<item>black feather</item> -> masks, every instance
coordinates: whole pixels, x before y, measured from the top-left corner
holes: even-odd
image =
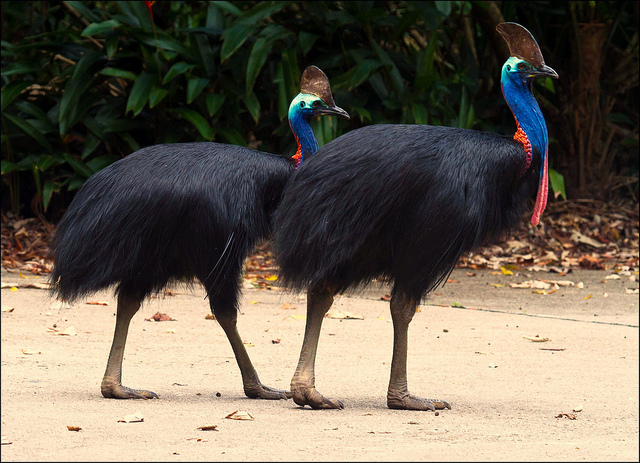
[[[332,141],[318,151],[292,175],[274,219],[276,253],[282,283],[289,288],[303,290],[325,280],[339,291],[369,283],[373,277],[384,276],[393,281],[394,291],[400,291],[417,300],[446,279],[461,254],[493,240],[519,223],[537,189],[540,154],[534,153],[532,168],[524,172],[526,155],[522,145],[511,138],[483,132],[443,127],[400,125],[374,125],[355,130]]]
[[[114,286],[117,291],[137,295],[141,300],[150,294],[162,290],[170,281],[198,279],[205,285],[208,295],[221,308],[228,310],[237,308],[240,276],[244,260],[254,245],[271,233],[271,215],[279,201],[284,186],[293,169],[291,162],[286,158],[247,148],[217,143],[160,144],[142,149],[118,161],[92,176],[78,192],[57,228],[52,245],[55,264],[51,278],[55,295],[70,301],[87,294]]]

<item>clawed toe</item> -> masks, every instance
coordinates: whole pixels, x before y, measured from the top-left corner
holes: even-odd
[[[313,387],[297,388],[292,388],[292,395],[295,403],[301,406],[309,405],[312,409],[344,409],[344,404],[340,401],[326,398]]]
[[[447,409],[451,409],[451,406],[448,402],[436,399],[424,399],[410,394],[399,397],[393,396],[388,396],[387,401],[388,408],[396,409],[430,411]]]
[[[291,392],[279,390],[271,387],[260,384],[256,387],[255,386],[249,387],[245,387],[244,391],[246,396],[253,399],[279,400],[283,399],[286,400],[292,396]]]
[[[144,390],[133,389],[120,385],[113,386],[103,386],[101,390],[103,397],[107,398],[124,399],[158,399],[159,397],[155,392]]]

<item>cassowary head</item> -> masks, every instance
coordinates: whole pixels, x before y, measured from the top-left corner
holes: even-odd
[[[298,117],[308,120],[315,116],[328,115],[333,115],[347,119],[350,119],[349,114],[344,110],[336,105],[333,98],[328,78],[317,66],[310,66],[305,69],[301,78],[301,92],[293,100],[289,109],[289,119],[292,120]]]
[[[532,83],[535,78],[542,77],[549,77],[558,78],[558,74],[553,69],[546,65],[539,47],[535,39],[527,29],[516,23],[499,23],[496,28],[508,44],[510,52],[510,56],[503,66],[501,80],[503,94],[516,120],[518,128],[517,139],[525,143],[530,143],[527,155],[527,166],[534,151],[539,153],[542,162],[536,204],[532,218],[532,224],[537,225],[541,215],[546,206],[548,191],[548,136],[546,124],[532,91]]]

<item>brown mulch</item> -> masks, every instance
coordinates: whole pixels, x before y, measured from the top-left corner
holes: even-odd
[[[493,245],[487,246],[461,258],[457,267],[501,269],[525,268],[563,273],[576,268],[637,271],[639,263],[639,216],[638,203],[631,205],[617,205],[594,200],[557,201],[549,205],[538,227],[533,227],[528,221],[523,221],[519,229]],[[22,219],[1,213],[1,266],[11,272],[20,272],[40,275],[50,273],[52,266],[48,253],[54,226],[36,218]],[[269,243],[263,243],[246,261],[245,278],[267,285],[269,281],[275,280],[277,271]]]

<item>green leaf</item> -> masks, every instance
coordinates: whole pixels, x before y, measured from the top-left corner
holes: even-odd
[[[106,31],[119,27],[121,25],[120,22],[114,19],[112,19],[102,22],[89,24],[86,28],[82,31],[81,36],[90,36],[102,34]]]
[[[64,153],[63,156],[66,161],[73,169],[77,173],[81,175],[86,178],[89,178],[93,173],[93,171],[83,163],[75,159],[72,155],[68,153]]]
[[[214,116],[220,108],[225,100],[225,96],[222,94],[218,94],[208,93],[205,98],[206,103],[208,111],[210,116]]]
[[[264,64],[269,54],[271,49],[267,40],[263,38],[259,38],[254,42],[247,65],[246,78],[246,93],[249,94],[252,90],[258,75]]]
[[[183,61],[176,63],[169,69],[162,82],[163,86],[164,85],[171,81],[175,77],[184,73],[189,70],[193,69],[196,65],[190,65]]]
[[[106,154],[95,158],[87,162],[85,165],[95,173],[99,171],[108,166],[119,159],[119,156],[111,154]]]
[[[4,159],[0,161],[0,171],[2,175],[4,175],[16,170],[17,170],[18,167],[16,163],[8,161]]]
[[[244,146],[248,146],[245,140],[242,136],[236,129],[229,127],[223,127],[225,128],[220,128],[215,131],[220,134],[230,143],[235,145]]]
[[[348,89],[351,90],[357,87],[367,80],[375,71],[383,65],[379,60],[367,59],[360,63],[356,66],[351,78]]]
[[[243,101],[256,123],[257,124],[259,120],[260,114],[260,104],[254,92],[251,93],[243,97]]]
[[[549,169],[548,173],[551,186],[554,193],[554,197],[562,196],[565,201],[567,199],[564,178],[565,177],[554,169]]]
[[[127,80],[134,81],[137,79],[137,75],[132,72],[112,67],[108,67],[103,69],[99,71],[99,74],[107,76],[112,77],[122,78]]]
[[[221,10],[225,12],[235,16],[239,16],[242,12],[240,9],[235,6],[232,2],[226,1],[211,1],[210,3],[214,5],[220,9]]]
[[[20,111],[32,116],[36,119],[31,123],[36,123],[37,121],[36,127],[44,134],[56,132],[56,128],[49,115],[37,106],[34,104],[26,100],[19,100],[15,102],[14,107]]]
[[[370,111],[369,112],[366,108],[358,107],[350,106],[349,111],[349,112],[355,116],[358,116],[363,123],[366,120],[371,121],[372,119]]]
[[[120,36],[116,34],[109,34],[105,41],[105,48],[108,58],[113,58],[120,45]]]
[[[299,48],[304,56],[309,52],[317,40],[320,36],[316,34],[311,33],[304,31],[300,31],[297,43]]]
[[[156,47],[160,49],[172,51],[177,53],[183,56],[189,56],[189,52],[187,48],[182,44],[170,36],[165,33],[158,31],[157,33],[157,37],[151,36],[139,36],[138,38],[144,43],[152,47]]]
[[[254,24],[237,24],[225,30],[222,36],[223,43],[220,54],[221,62],[223,62],[229,58],[247,39],[252,33],[254,28]]]
[[[210,82],[208,79],[200,78],[192,78],[188,80],[187,89],[187,104],[191,104],[198,96],[202,91]]]
[[[59,130],[61,135],[65,133],[73,122],[70,117],[75,110],[80,100],[85,94],[87,90],[93,81],[94,70],[99,60],[103,60],[104,56],[101,51],[91,51],[86,54],[77,62],[72,76],[65,88],[65,91],[60,103],[59,122]]]
[[[287,6],[288,2],[270,2],[267,1],[263,2],[259,2],[250,9],[240,15],[235,21],[238,23],[249,23],[254,25],[267,18]]]
[[[17,97],[21,94],[21,92],[31,85],[29,82],[16,81],[6,85],[0,94],[1,102],[1,110],[4,111],[9,104]]]
[[[91,22],[98,22],[101,18],[85,5],[86,2],[80,1],[68,1],[67,4],[71,7],[79,12],[83,17]]]
[[[427,47],[421,51],[418,63],[418,68],[416,74],[415,87],[420,90],[425,90],[429,88],[435,80],[436,76],[433,71],[433,65],[435,57],[437,44],[438,40],[437,33],[435,30],[431,37],[427,43]]]
[[[426,125],[429,121],[429,113],[427,108],[423,104],[419,103],[412,103],[412,112],[415,124]]]
[[[51,180],[46,180],[42,190],[44,211],[46,212],[52,196],[53,192],[59,190],[59,186],[58,186]]]
[[[24,74],[28,73],[37,72],[41,70],[41,68],[31,62],[27,63],[23,62],[17,62],[2,67],[1,72],[1,76],[6,76],[20,74]]]
[[[214,136],[214,132],[209,124],[202,115],[194,110],[189,109],[185,108],[177,108],[171,110],[184,119],[188,121],[198,130],[202,137],[209,141],[213,140]]]
[[[35,140],[36,142],[49,151],[52,149],[52,148],[48,140],[27,120],[6,112],[1,115],[10,121],[19,128],[29,137]]]
[[[133,86],[127,102],[125,113],[133,111],[135,117],[140,113],[146,104],[156,81],[156,76],[144,72],[139,76],[138,76]]]
[[[81,157],[83,160],[88,156],[100,145],[101,141],[99,138],[92,133],[90,133],[86,136]]]
[[[169,92],[168,90],[162,88],[154,87],[149,97],[149,108],[153,108],[159,104],[166,96]]]

